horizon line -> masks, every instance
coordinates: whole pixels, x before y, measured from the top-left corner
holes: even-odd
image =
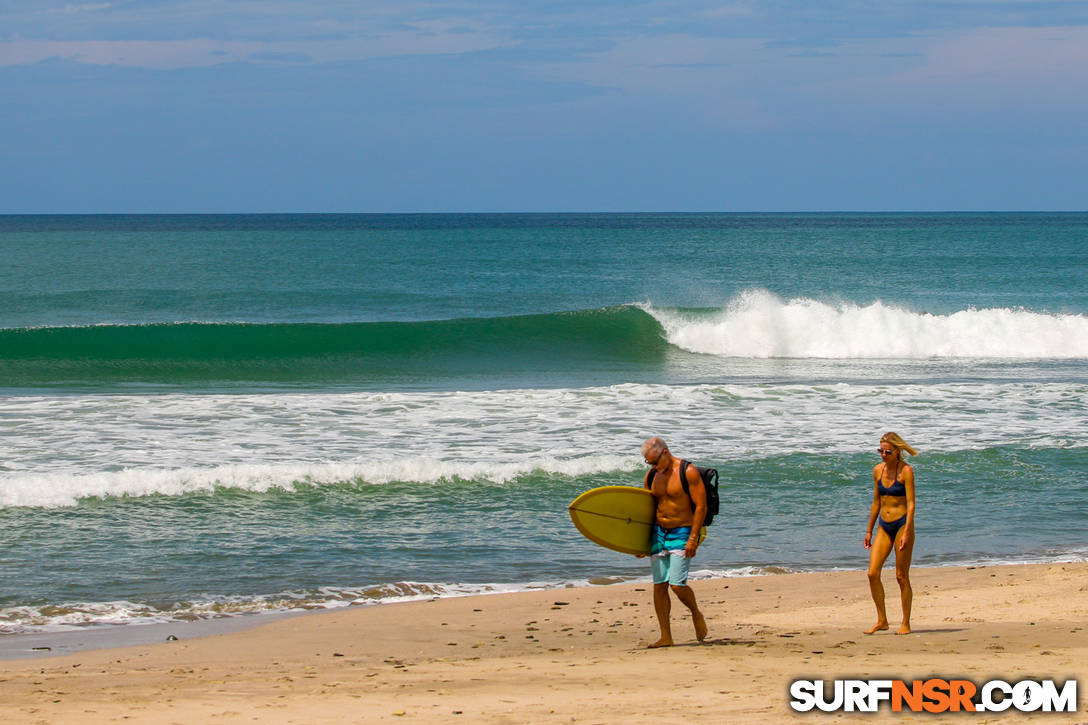
[[[82,212],[0,212],[0,217],[71,216],[420,216],[477,215],[483,216],[580,215],[788,215],[802,214],[825,215],[955,214],[1088,214],[1088,209],[904,209],[864,210],[860,209],[814,210],[799,209],[795,210],[667,210],[629,210],[623,211],[603,210],[503,211],[263,211],[108,211]]]

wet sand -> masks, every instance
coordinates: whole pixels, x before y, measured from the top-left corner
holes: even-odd
[[[459,598],[355,608],[280,618],[244,630],[191,638],[184,627],[180,640],[35,658],[0,661],[0,723],[349,723],[372,722],[573,723],[756,723],[837,719],[878,722],[923,716],[926,722],[1088,722],[1084,693],[1080,693],[1078,714],[1023,715],[1012,712],[913,716],[899,713],[822,715],[794,713],[789,706],[788,686],[793,679],[880,678],[910,680],[935,676],[975,680],[1080,679],[1088,672],[1088,563],[915,569],[913,634],[893,635],[900,615],[897,586],[890,568],[884,574],[892,631],[862,634],[876,620],[863,571],[816,573],[692,581],[709,626],[709,637],[698,644],[685,608],[673,602],[674,647],[645,649],[658,635],[648,584],[629,584]]]

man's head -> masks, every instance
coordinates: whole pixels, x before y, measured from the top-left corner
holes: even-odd
[[[656,467],[661,460],[669,451],[668,446],[662,438],[658,437],[650,437],[642,445],[642,454],[647,464]]]

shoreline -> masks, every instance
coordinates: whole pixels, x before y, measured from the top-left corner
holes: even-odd
[[[516,584],[481,584],[481,591],[400,597],[356,603],[350,602],[322,607],[266,610],[205,619],[96,624],[60,630],[0,634],[0,661],[55,657],[89,650],[114,649],[165,642],[172,636],[179,640],[188,640],[237,632],[261,626],[280,619],[325,614],[342,611],[465,598],[479,598],[536,592],[546,594],[581,589],[593,590],[621,586],[650,587],[649,575],[636,577],[599,577],[600,581],[556,582],[552,587],[530,583],[519,589]],[[817,574],[865,573],[863,568],[839,568],[815,570],[794,570],[784,566],[740,566],[731,570],[704,570],[692,573],[691,583]],[[933,569],[958,569],[969,570],[991,567],[1047,566],[1088,563],[1078,557],[1016,562],[1005,560],[975,563],[914,565],[911,572]],[[898,602],[898,592],[888,590],[889,613],[892,599]],[[885,588],[896,586],[893,574],[885,583]],[[887,562],[883,570],[890,574],[895,568]],[[515,588],[488,590],[490,586]]]
[[[695,580],[691,583],[711,629],[705,643],[697,643],[684,607],[673,604],[674,647],[652,650],[644,647],[658,635],[648,582],[446,598],[311,612],[190,639],[0,661],[0,675],[6,695],[0,707],[3,722],[184,722],[352,722],[431,721],[459,714],[465,722],[498,723],[553,721],[660,723],[662,719],[749,723],[801,719],[788,707],[788,683],[794,679],[963,677],[979,683],[988,679],[1081,678],[1088,673],[1088,562],[914,569],[914,633],[862,635],[875,618],[863,570]],[[894,573],[884,569],[890,623],[897,624],[900,611]],[[971,722],[1015,722],[1031,716],[1010,712],[972,715]],[[887,719],[893,715],[882,709],[881,714],[843,713],[844,717]]]
[[[228,634],[260,626],[279,619],[312,613],[305,611],[279,611],[192,621],[138,623],[119,625],[99,625],[63,631],[40,632],[0,635],[0,662],[40,658],[45,659],[89,651],[115,649],[168,642],[170,637],[185,640]]]

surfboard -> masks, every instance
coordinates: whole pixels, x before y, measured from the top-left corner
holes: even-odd
[[[568,507],[572,521],[581,534],[598,545],[627,554],[649,554],[651,531],[655,516],[655,500],[648,490],[627,486],[605,486],[592,489],[578,496]]]

